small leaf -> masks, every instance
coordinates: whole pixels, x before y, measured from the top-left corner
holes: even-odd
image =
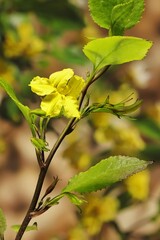
[[[89,10],[90,8],[91,15],[93,19],[99,26],[104,28],[109,29],[111,25],[111,15],[113,7],[117,5],[117,0],[108,0],[106,1],[102,0],[96,1],[98,0],[89,0]],[[124,3],[125,1],[123,0],[119,3]]]
[[[64,197],[64,193],[60,194],[56,196],[53,198],[48,197],[45,201],[46,202],[43,202],[43,198],[47,195],[45,194],[39,203],[39,206],[35,211],[31,212],[31,216],[34,217],[38,216],[42,214],[47,211],[47,210],[53,206],[57,205],[59,204],[59,200]]]
[[[97,71],[108,65],[112,65],[121,64],[132,61],[136,60],[140,60],[144,58],[146,55],[149,49],[151,48],[152,44],[151,42],[140,38],[133,37],[113,36],[114,37],[101,38],[90,41],[84,48],[83,51],[86,56],[93,62],[94,66]]]
[[[51,206],[58,205],[59,204],[59,200],[64,197],[64,196],[63,192],[62,194],[60,194],[56,196],[53,198],[47,199],[44,204],[44,207],[50,208]]]
[[[68,185],[64,188],[62,192],[71,192],[86,193],[103,189],[104,188],[111,185],[116,182],[126,178],[129,176],[146,168],[152,162],[141,160],[140,160],[134,157],[122,156],[113,156],[106,159],[102,160],[97,164],[85,172],[81,172],[80,174],[76,175],[70,179]]]
[[[2,210],[1,208],[0,211],[0,240],[2,236],[3,237],[5,231],[7,226],[6,225],[6,219]]]
[[[32,114],[34,114],[38,116],[46,116],[46,112],[39,108],[36,109],[32,110],[29,112]]]
[[[0,85],[6,92],[14,102],[23,114],[25,118],[31,126],[30,113],[30,109],[26,106],[21,103],[16,96],[12,88],[6,81],[1,78],[0,79]]]
[[[129,97],[123,101],[119,103],[115,104],[111,104],[109,101],[109,95],[105,101],[106,102],[100,103],[94,103],[90,106],[87,106],[83,111],[81,117],[85,117],[89,115],[90,113],[94,113],[101,112],[110,113],[114,115],[115,115],[120,118],[122,117],[129,116],[127,115],[137,110],[140,106],[142,102],[142,101],[137,99],[135,102],[129,105],[127,103],[133,98],[129,99]]]
[[[125,29],[127,24],[130,23],[130,15],[133,9],[133,5],[134,3],[133,1],[129,1],[129,2],[122,4],[117,5],[112,9],[111,20],[110,35],[123,35]]]
[[[24,231],[26,232],[34,230],[35,230],[39,229],[37,227],[37,223],[36,222],[31,226],[27,226],[26,230]],[[21,226],[22,225],[13,225],[12,228],[15,232],[18,232]]]
[[[50,193],[53,191],[57,184],[59,180],[59,178],[58,177],[54,177],[52,182],[48,187],[45,192],[45,193],[42,198],[42,200]]]
[[[47,149],[48,144],[45,140],[34,137],[32,137],[31,140],[32,143],[36,149],[43,151],[49,151],[48,147]]]
[[[105,0],[107,1],[102,0],[96,1],[98,0],[89,0],[89,6],[91,14],[92,17],[95,22],[100,26],[107,29],[112,29],[112,31],[114,27],[114,32],[112,33],[116,34],[121,30],[127,29],[132,27],[138,22],[139,22],[144,9],[144,0]]]
[[[72,193],[68,192],[63,193],[67,196],[74,205],[79,206],[83,204],[85,202],[87,202],[85,200]]]

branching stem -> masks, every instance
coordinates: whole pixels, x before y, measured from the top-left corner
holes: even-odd
[[[64,129],[54,145],[49,154],[46,160],[45,162],[44,160],[44,164],[40,169],[39,176],[37,180],[37,183],[33,197],[25,217],[17,234],[15,240],[21,240],[28,225],[32,218],[32,214],[31,213],[35,211],[41,192],[42,188],[45,178],[46,175],[51,162],[59,146],[66,136],[72,132],[74,128],[73,127],[75,123],[76,125],[76,118],[72,118]],[[79,104],[79,109],[81,108],[82,104],[88,90],[88,89],[92,83],[96,81],[102,74],[107,71],[110,66],[108,66],[104,68],[99,72],[95,75],[92,73],[88,82],[82,92],[81,99],[80,97]],[[44,158],[44,156],[40,156],[42,157],[43,160]]]
[[[17,234],[15,240],[21,240],[24,233],[28,225],[32,218],[31,213],[32,212],[34,211],[38,202],[45,177],[50,164],[52,159],[61,143],[65,137],[66,136],[70,133],[72,132],[72,125],[75,120],[75,118],[72,118],[69,122],[68,124],[63,131],[60,136],[57,140],[51,151],[46,160],[45,165],[44,167],[40,169],[39,177],[38,178],[37,183],[34,194],[32,200],[25,217]]]
[[[79,109],[81,108],[82,104],[88,90],[88,89],[93,83],[94,82],[109,69],[110,65],[109,65],[105,67],[98,72],[97,75],[94,74],[90,76],[89,75],[89,79],[82,92],[81,99],[80,97],[79,104]]]

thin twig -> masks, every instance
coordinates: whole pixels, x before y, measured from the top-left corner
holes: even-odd
[[[79,109],[81,108],[82,104],[88,90],[88,89],[91,85],[92,84],[109,69],[110,65],[107,66],[102,69],[102,70],[97,73],[97,75],[92,75],[88,78],[90,78],[86,85],[85,86],[82,92],[82,94],[79,100]]]
[[[26,229],[28,225],[32,218],[32,214],[31,214],[36,208],[36,206],[38,202],[42,188],[45,178],[47,171],[54,156],[58,148],[65,137],[73,131],[74,122],[76,122],[76,118],[72,118],[64,129],[54,145],[49,154],[45,162],[43,167],[41,167],[35,190],[33,197],[27,212],[25,217],[17,234],[15,240],[21,240]],[[91,78],[86,85],[82,92],[81,99],[80,97],[79,104],[79,108],[81,108],[81,106],[88,90],[88,89],[92,83],[96,81],[103,73],[107,71],[110,66],[108,66],[104,68],[95,76],[94,74]],[[44,155],[42,155],[42,160],[44,157]]]
[[[68,124],[63,131],[60,136],[57,140],[50,153],[47,158],[45,164],[46,162],[45,167],[41,168],[37,182],[37,183],[34,194],[32,200],[25,217],[17,234],[15,240],[21,240],[24,233],[28,225],[32,218],[31,211],[32,213],[35,209],[40,195],[43,184],[47,171],[52,159],[58,148],[61,143],[65,137],[66,136],[70,133],[72,132],[72,125],[75,120],[75,118],[72,118],[69,122]]]

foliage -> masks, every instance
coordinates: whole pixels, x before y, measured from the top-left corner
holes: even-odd
[[[3,239],[4,233],[5,232],[7,227],[6,222],[6,220],[3,212],[1,208],[0,210],[0,238]]]
[[[114,36],[113,37],[109,37],[100,39],[96,39],[90,42],[85,46],[83,52],[84,50],[85,55],[93,62],[95,70],[97,71],[108,65],[113,65],[120,64],[128,62],[135,60],[140,60],[144,58],[149,48],[151,47],[152,43],[145,40],[132,37]]]
[[[13,226],[13,228],[17,233],[15,240],[22,239],[24,232],[37,229],[37,223],[29,226],[31,219],[42,214],[52,207],[59,204],[60,200],[64,197],[68,197],[72,204],[76,205],[79,209],[81,205],[85,204],[85,194],[112,187],[112,185],[129,177],[134,174],[143,170],[153,162],[145,160],[141,160],[137,157],[123,155],[122,148],[119,154],[112,156],[112,155],[99,158],[94,166],[88,166],[87,170],[74,175],[60,193],[53,197],[49,194],[53,192],[59,181],[59,177],[54,177],[52,182],[42,195],[43,185],[51,163],[58,149],[66,136],[71,134],[75,129],[81,120],[85,118],[91,118],[95,114],[99,115],[108,113],[119,118],[128,117],[138,109],[143,102],[137,98],[134,102],[130,94],[114,104],[110,99],[110,95],[103,101],[95,101],[94,96],[97,92],[89,94],[89,88],[97,82],[105,75],[110,67],[137,60],[143,60],[153,43],[144,39],[128,36],[123,36],[125,30],[134,26],[140,20],[144,7],[144,0],[137,2],[133,0],[129,1],[124,0],[114,1],[101,1],[89,0],[89,6],[92,17],[98,25],[109,30],[109,36],[97,38],[90,41],[83,47],[83,52],[88,59],[87,61],[92,65],[92,69],[83,77],[76,75],[71,68],[66,68],[60,71],[56,71],[48,77],[35,76],[30,82],[26,73],[27,82],[32,92],[36,94],[40,99],[38,107],[33,104],[33,107],[28,107],[29,101],[25,104],[24,96],[19,100],[11,86],[15,79],[9,81],[5,78],[6,74],[1,74],[0,85],[22,113],[29,126],[31,133],[31,141],[35,150],[37,161],[39,168],[39,175],[35,191],[29,208],[22,224]],[[31,69],[34,64],[35,58],[40,63],[41,56],[50,57],[50,52],[60,56],[62,51],[61,48],[59,53],[48,46],[63,33],[64,29],[75,29],[83,27],[83,20],[79,15],[76,8],[67,0],[53,3],[49,1],[30,0],[23,4],[18,0],[3,2],[3,14],[4,18],[0,21],[3,36],[2,40],[1,57],[7,70],[11,63],[12,70],[18,73],[20,82],[24,79],[20,75],[20,71]],[[101,227],[104,222],[113,220],[119,205],[115,200],[107,196],[100,202],[94,203],[92,209],[88,211],[90,215],[97,207],[99,212],[99,226],[90,234],[95,234]],[[56,141],[50,148],[47,136],[47,132],[52,121],[64,119],[68,122],[65,127],[57,137]],[[47,33],[45,37],[39,38],[32,27],[29,23],[29,18],[21,16],[32,12],[39,19],[40,25]],[[93,217],[85,216],[82,221],[85,226],[92,226]],[[2,212],[0,219],[2,223],[1,236],[6,228],[5,219]],[[107,215],[101,213],[108,212],[107,204],[113,205],[113,212]],[[6,12],[12,11],[17,13],[8,20]],[[31,96],[32,100],[37,98],[32,96],[29,91],[25,99]],[[149,132],[148,135],[155,138],[155,134]],[[54,31],[56,36],[54,40],[51,36]],[[139,129],[145,130],[139,123]],[[49,30],[43,26],[47,23]],[[130,184],[126,179],[126,186]]]
[[[26,231],[27,232],[28,231],[37,230],[37,224],[35,223],[31,226],[27,226]],[[13,225],[12,228],[15,232],[18,232],[20,227],[20,225]]]
[[[135,173],[147,167],[146,166],[150,163],[148,162],[125,156],[113,156],[115,157],[110,157],[107,159],[102,160],[94,166],[89,169],[88,171],[84,172],[82,172],[78,175],[73,177],[69,182],[65,189],[63,189],[63,192],[74,192],[85,193],[100,190],[115,183],[116,182],[126,178],[128,176],[134,172]]]
[[[119,0],[121,1],[113,0],[105,1],[101,0],[98,2],[95,0],[89,0],[89,5],[92,17],[97,24],[104,28],[109,29],[111,35],[123,35],[124,31],[125,30],[132,27],[136,24],[137,24],[141,17],[142,13],[144,9],[144,1],[142,0],[138,1],[134,0]]]

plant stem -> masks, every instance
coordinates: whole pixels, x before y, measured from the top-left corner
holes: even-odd
[[[34,211],[38,201],[42,187],[45,177],[47,170],[46,168],[41,168],[37,182],[37,183],[34,194],[32,200],[25,217],[17,234],[15,240],[21,240],[24,233],[29,223],[32,218],[30,213]]]
[[[66,126],[57,140],[46,160],[44,167],[41,168],[40,171],[35,190],[33,197],[27,212],[25,217],[17,234],[15,240],[21,240],[26,229],[28,225],[32,218],[31,212],[35,211],[36,206],[38,202],[38,201],[42,188],[45,178],[47,171],[52,160],[58,148],[65,137],[66,136],[73,131],[72,126],[75,120],[75,118],[72,118],[69,122],[67,126]]]
[[[74,121],[76,124],[76,118],[72,118],[64,129],[54,145],[49,154],[43,166],[41,167],[34,194],[31,202],[25,217],[17,234],[15,240],[21,240],[28,225],[32,218],[32,217],[31,213],[35,211],[41,192],[42,188],[45,178],[46,175],[51,162],[58,148],[65,137],[73,131]],[[81,97],[79,103],[79,109],[81,106],[88,89],[91,84],[99,78],[102,74],[108,70],[109,66],[107,66],[99,72],[96,76],[93,74],[90,79],[90,80],[87,84],[84,89]]]
[[[82,104],[88,90],[88,89],[90,86],[92,84],[109,69],[110,65],[108,65],[106,66],[97,73],[97,74],[96,76],[93,72],[89,78],[89,80],[85,86],[82,92],[82,94],[79,100],[79,109],[81,108]]]

